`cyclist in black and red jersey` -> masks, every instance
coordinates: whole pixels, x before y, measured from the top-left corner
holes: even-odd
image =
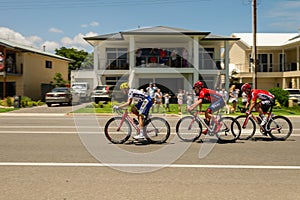
[[[264,114],[264,112],[267,112],[271,106],[273,106],[275,103],[275,96],[269,92],[265,90],[256,89],[252,89],[250,84],[248,83],[246,83],[242,85],[241,90],[247,94],[248,96],[248,98],[245,108],[249,108],[246,114],[250,114],[254,107],[259,114],[262,120],[261,125],[262,126],[264,126],[266,124],[267,120]]]
[[[205,112],[205,121],[208,126],[211,120],[212,121],[216,122],[214,119],[213,112],[215,112],[219,110],[225,106],[226,105],[224,100],[222,96],[214,90],[205,88],[204,89],[203,84],[201,81],[197,81],[194,85],[193,89],[194,89],[196,94],[199,95],[197,101],[189,107],[187,109],[188,111],[192,111],[194,109],[199,105],[200,109],[201,112],[202,108],[202,104],[204,100],[211,102],[211,103],[208,108]],[[221,127],[221,124],[217,124],[215,132],[218,132]],[[208,128],[201,133],[205,134],[208,132]]]

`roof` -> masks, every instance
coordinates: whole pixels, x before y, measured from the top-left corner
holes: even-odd
[[[52,57],[63,60],[70,62],[74,61],[71,59],[66,58],[62,56],[57,55],[52,53],[43,51],[35,48],[24,45],[8,40],[0,38],[0,45],[2,45],[8,48],[9,48],[17,50],[24,52],[31,52],[46,56]]]
[[[201,36],[206,39],[219,39],[228,40],[228,39],[232,40],[236,40],[236,38],[230,37],[211,35],[210,36],[210,32],[202,31],[187,30],[187,29],[178,28],[163,26],[156,26],[152,27],[147,27],[124,31],[117,33],[106,34],[92,37],[89,37],[83,38],[88,41],[95,40],[108,40],[106,39],[115,40],[121,40],[123,39],[123,35],[180,35],[197,36]]]
[[[292,39],[300,35],[298,34],[300,33],[257,33],[256,36],[257,46],[263,46],[268,47],[275,46],[282,46],[288,43]],[[250,47],[253,46],[253,34],[251,33],[233,33],[232,35],[233,37],[237,37],[247,45]]]

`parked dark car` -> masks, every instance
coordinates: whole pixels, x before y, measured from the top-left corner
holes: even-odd
[[[49,105],[49,107],[53,104],[61,104],[59,105],[65,104],[72,105],[72,96],[71,89],[66,87],[59,87],[52,89],[52,91],[47,93],[46,93],[45,97],[45,101],[48,107]]]

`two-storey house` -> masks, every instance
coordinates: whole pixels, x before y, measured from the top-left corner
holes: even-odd
[[[3,69],[0,70],[0,97],[15,96],[15,95],[22,96],[27,96],[35,100],[43,100],[45,93],[49,91],[53,78],[57,72],[61,73],[64,80],[68,80],[68,64],[73,60],[47,52],[43,50],[39,50],[31,47],[16,43],[10,40],[0,39],[0,51],[3,57]]]
[[[256,69],[256,81],[257,85],[256,88],[263,89],[268,89],[276,87],[285,88],[300,88],[300,33],[256,33],[257,47],[257,66],[255,70],[251,65],[251,54],[253,46],[253,33],[235,33],[231,36],[241,38],[232,47],[230,51],[230,63],[238,72],[237,76],[240,83],[253,82],[253,76]]]
[[[195,31],[177,28],[160,26],[145,28],[140,28],[133,30],[84,38],[88,42],[94,47],[94,70],[88,74],[86,70],[81,73],[74,72],[72,77],[78,81],[82,80],[87,81],[88,78],[93,79],[94,88],[97,85],[118,85],[122,82],[129,81],[131,87],[140,88],[145,88],[151,82],[155,83],[165,89],[176,93],[180,89],[191,90],[193,83],[197,80],[203,80],[209,88],[224,87],[229,87],[229,76],[228,72],[230,47],[239,39],[237,38],[213,35],[208,32]]]

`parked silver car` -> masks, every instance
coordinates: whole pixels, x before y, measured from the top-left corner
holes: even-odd
[[[126,101],[127,99],[127,95],[124,94],[121,90],[115,89],[115,86],[103,85],[98,85],[93,91],[91,97],[94,101],[96,103],[98,103],[100,101],[106,101],[104,102],[111,101]]]
[[[299,89],[285,88],[287,89],[283,89],[289,92],[289,96],[290,100],[292,98],[298,99],[296,100],[299,106],[300,104],[300,89]]]
[[[46,103],[49,107],[53,104],[65,104],[72,105],[72,96],[71,89],[66,87],[59,87],[52,89],[52,91],[47,93],[46,92],[45,101]]]

